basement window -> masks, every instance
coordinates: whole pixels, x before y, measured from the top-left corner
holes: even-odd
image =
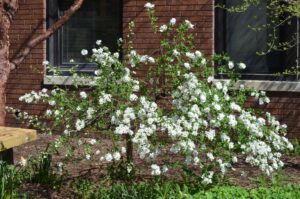
[[[88,49],[90,53],[92,48],[96,47],[96,40],[102,40],[102,44],[108,47],[112,52],[117,51],[117,41],[122,35],[122,0],[88,0],[83,3],[81,8],[77,11],[65,25],[50,38],[48,39],[47,46],[47,59],[51,65],[60,67],[63,75],[67,76],[71,67],[77,64],[80,72],[92,74],[96,67],[95,65],[88,62],[85,57],[81,55],[81,49]],[[63,15],[66,10],[72,5],[73,0],[47,0],[47,26],[50,27],[59,17]],[[70,60],[74,60],[74,63],[70,63]]]
[[[270,24],[272,20],[268,14],[269,11],[267,5],[268,1],[262,1],[259,5],[249,7],[246,12],[236,13],[232,13],[216,7],[215,14],[215,53],[226,53],[233,61],[246,63],[247,67],[245,70],[241,70],[242,79],[247,80],[291,81],[295,81],[299,80],[298,70],[295,74],[283,75],[277,75],[293,67],[299,66],[299,18],[295,17],[291,17],[287,22],[278,26],[275,37],[276,36],[279,42],[294,41],[295,45],[287,50],[281,51],[275,51],[273,50],[265,55],[258,55],[257,52],[268,52],[268,45],[272,45],[269,35],[274,33],[272,28],[263,28],[257,32],[249,27],[260,27],[266,24]],[[216,0],[216,4],[222,4],[228,7],[240,5],[243,1],[241,0]],[[226,78],[226,74],[216,74],[216,78]]]

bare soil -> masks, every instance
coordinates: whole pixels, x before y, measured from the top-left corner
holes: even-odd
[[[70,185],[73,182],[79,179],[88,179],[96,183],[105,180],[105,169],[102,169],[108,165],[101,164],[98,157],[91,160],[82,159],[82,151],[77,153],[78,157],[72,157],[75,161],[67,165],[66,166],[67,174],[64,178],[62,185],[59,190],[54,190],[49,187],[50,186],[31,183],[25,184],[21,187],[21,192],[28,193],[34,198],[42,199],[55,198],[76,198]],[[228,175],[230,180],[230,183],[234,185],[246,187],[253,187],[257,185],[253,179],[261,175],[261,173],[258,168],[252,167],[244,163],[238,163],[234,165],[235,171],[229,171]],[[42,151],[44,151],[48,143],[54,140],[59,136],[39,135],[39,139],[21,146],[14,148],[15,164],[20,162],[21,157],[27,158],[38,155]],[[300,184],[300,156],[291,156],[289,157],[284,157],[285,166],[282,171],[281,171],[284,177],[284,181]],[[137,180],[146,180],[151,178],[151,175],[146,170],[138,176]],[[109,147],[112,143],[108,140],[103,140],[101,146],[97,146],[100,150]],[[55,165],[63,159],[63,155],[53,156],[53,164]],[[135,158],[136,162],[135,163],[140,168],[148,168],[146,164]],[[170,170],[166,176],[167,177],[178,174],[175,170]],[[173,157],[170,159],[176,158],[180,158],[178,157]]]

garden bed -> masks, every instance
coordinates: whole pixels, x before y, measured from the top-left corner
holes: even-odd
[[[73,198],[76,193],[74,186],[78,186],[77,182],[88,183],[94,188],[99,189],[98,185],[103,183],[105,176],[104,170],[105,164],[101,164],[101,162],[95,158],[91,160],[82,159],[82,153],[75,153],[79,156],[72,159],[79,160],[75,163],[67,164],[66,169],[68,172],[64,178],[59,189],[52,189],[50,186],[32,183],[24,184],[21,189],[21,193],[27,193],[35,198]],[[235,171],[229,171],[228,174],[229,185],[240,186],[246,188],[254,188],[258,186],[263,186],[265,182],[263,178],[262,179],[260,170],[254,167],[250,167],[248,164],[240,163],[234,164]],[[284,169],[278,173],[277,178],[278,183],[285,184],[291,183],[296,184],[300,184],[300,156],[288,156],[283,159],[285,163]],[[49,142],[50,141],[54,141],[58,136],[39,135],[39,139],[31,143],[15,148],[15,161],[16,163],[20,161],[21,157],[28,158],[39,154],[39,152],[43,151]],[[145,172],[137,176],[136,182],[149,180],[153,177],[149,173]],[[102,140],[102,145],[94,147],[101,150],[100,151],[110,145],[110,140]],[[57,155],[59,156],[53,156],[53,166],[63,159],[63,156]],[[177,171],[171,171],[165,175],[169,177],[175,175]],[[143,162],[136,161],[137,167],[141,167],[145,166]],[[65,147],[60,149],[64,151]]]

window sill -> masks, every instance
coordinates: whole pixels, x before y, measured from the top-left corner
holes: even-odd
[[[244,84],[247,87],[254,88],[260,90],[268,91],[289,92],[300,92],[300,82],[284,81],[273,81],[253,80],[239,80],[236,85],[237,89],[240,84]],[[47,75],[49,76],[44,76],[44,85],[64,85],[68,86],[69,85],[73,85],[73,80],[72,76],[53,76]],[[80,84],[81,85],[88,85],[90,84],[90,80],[81,78],[80,80],[79,78]],[[221,79],[216,79],[213,81],[217,81]],[[229,80],[224,80],[227,81]]]
[[[236,88],[238,88],[238,86],[242,84],[250,88],[254,88],[258,90],[269,91],[288,92],[300,92],[300,82],[286,81],[275,81],[257,80],[239,80],[236,84]],[[222,80],[220,79],[215,79],[215,81]],[[229,80],[224,80],[227,81]]]
[[[74,85],[73,81],[73,77],[71,76],[57,76],[45,75],[44,77],[43,84],[46,85],[61,85],[70,86]],[[78,84],[83,86],[90,85],[91,81],[91,79],[79,78],[78,79],[79,83]]]

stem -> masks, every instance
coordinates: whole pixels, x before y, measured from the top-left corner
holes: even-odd
[[[129,163],[133,162],[133,144],[131,138],[131,137],[128,133],[126,136],[126,154],[127,162]]]

